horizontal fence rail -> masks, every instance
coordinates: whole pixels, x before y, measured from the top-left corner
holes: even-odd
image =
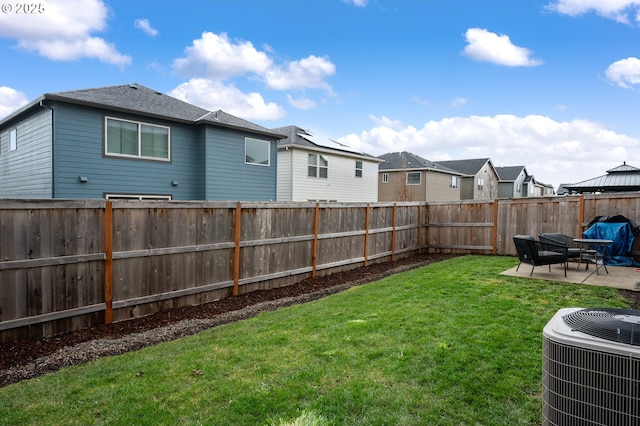
[[[621,215],[635,221],[640,207],[640,193],[488,200],[484,201],[323,204],[306,203],[167,202],[84,200],[0,200],[0,342],[49,336],[95,325],[128,319],[175,307],[200,304],[256,290],[289,285],[309,278],[420,253],[465,253],[516,255],[511,236],[519,234],[536,235],[542,232],[560,232],[579,237],[594,217]],[[632,255],[640,256],[640,242],[635,241]]]

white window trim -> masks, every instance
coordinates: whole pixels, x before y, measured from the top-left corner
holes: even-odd
[[[410,185],[412,186],[417,185],[421,185],[422,172],[407,172],[406,175],[406,185]],[[418,183],[409,183],[409,175],[412,174],[418,174],[419,178],[419,179]]]
[[[383,173],[382,176],[382,183],[386,184],[387,183],[389,182],[389,174],[387,173]]]
[[[456,176],[450,176],[450,188],[455,189],[459,188],[458,187],[458,177]]]
[[[358,178],[363,178],[363,162],[360,160],[356,160],[355,163],[355,177]],[[359,165],[361,167],[358,167],[358,163]]]
[[[14,129],[9,130],[9,151],[13,151],[17,150],[17,128],[12,128]]]
[[[108,200],[127,200],[150,201],[163,201],[172,199],[172,195],[153,195],[141,194],[143,195],[135,194],[117,194],[106,194],[105,197]]]
[[[479,190],[483,190],[484,188],[484,179],[482,178],[478,178],[477,181],[477,189]]]
[[[307,160],[307,177],[315,179],[328,179],[328,168],[329,168],[328,164],[329,162],[327,157],[321,154],[308,153]],[[308,171],[311,166],[315,167],[316,171],[315,176],[309,175]],[[316,156],[316,165],[310,165],[309,160],[310,156]],[[320,169],[326,169],[326,177],[320,176]],[[327,164],[326,166],[321,166],[320,161],[321,158],[324,159]]]
[[[168,126],[145,122],[125,119],[117,117],[105,116],[104,125],[104,156],[113,157],[149,160],[155,161],[170,162],[171,160],[171,128]],[[108,128],[107,124],[108,120],[127,122],[136,124],[138,128],[138,155],[123,154],[108,152],[108,139],[107,141]],[[146,156],[141,156],[141,125],[147,125],[147,126],[163,128],[167,129],[168,141],[168,147],[167,158]]]
[[[245,155],[244,153],[245,164],[256,166],[269,167],[270,165],[271,147],[271,143],[267,140],[245,137]],[[248,140],[255,141],[267,144],[267,162],[266,164],[255,162],[250,162],[246,161],[247,155],[247,141],[250,141]]]

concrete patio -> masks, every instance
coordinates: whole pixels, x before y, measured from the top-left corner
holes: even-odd
[[[532,269],[531,265],[525,264],[521,264],[517,272],[515,267],[501,273],[503,275],[515,276],[525,278],[530,278],[591,285],[612,287],[616,288],[636,291],[640,291],[640,268],[633,267],[611,266],[606,266],[609,272],[608,275],[601,265],[599,269],[600,273],[596,274],[595,265],[591,264],[586,271],[584,265],[580,265],[580,269],[576,271],[577,263],[569,262],[566,277],[562,265],[551,265],[551,272],[548,266],[539,266],[534,269],[531,277],[530,274]]]

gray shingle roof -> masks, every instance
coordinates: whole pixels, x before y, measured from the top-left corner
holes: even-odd
[[[357,152],[345,149],[336,148],[319,144],[313,141],[313,134],[309,131],[294,125],[271,129],[271,130],[286,137],[278,141],[278,146],[281,147],[289,146],[293,145],[315,149],[335,151],[337,153],[349,156],[367,157],[373,160],[378,160],[378,158],[367,153]]]
[[[624,164],[607,171],[607,174],[580,182],[564,185],[569,191],[578,192],[611,192],[634,191],[640,191],[640,169]]]
[[[219,110],[212,112],[138,84],[133,84],[51,93],[47,93],[43,97],[47,99],[112,110],[194,124],[203,123],[212,125],[244,130],[249,130],[253,132],[278,138],[283,136],[268,129]]]
[[[488,158],[481,158],[477,159],[454,160],[446,161],[440,161],[436,164],[442,165],[466,175],[475,175],[483,168],[486,163],[491,160]]]
[[[498,174],[500,181],[515,181],[519,177],[521,172],[525,170],[525,166],[505,166],[501,167],[495,167],[495,169]]]
[[[462,174],[457,171],[437,163],[430,161],[410,152],[402,151],[404,152],[394,152],[381,155],[376,157],[384,161],[379,165],[379,170],[397,170],[412,169],[431,170],[449,173],[458,175]]]

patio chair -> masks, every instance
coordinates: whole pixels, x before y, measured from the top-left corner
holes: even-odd
[[[573,241],[574,239],[573,237],[560,233],[542,233],[537,236],[541,242],[549,243],[562,244],[567,247],[567,254],[569,259],[579,260],[582,250],[583,250],[579,244]]]
[[[522,263],[533,265],[530,274],[531,277],[536,266],[548,265],[551,272],[551,264],[563,264],[565,278],[567,274],[567,262],[568,258],[567,249],[565,245],[554,243],[538,241],[533,236],[523,235],[515,235],[513,239],[518,255],[520,262],[516,270],[517,271]]]

